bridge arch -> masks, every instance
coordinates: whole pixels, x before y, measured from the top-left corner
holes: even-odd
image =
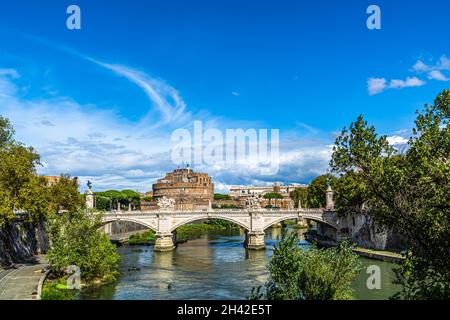
[[[139,225],[144,226],[150,229],[155,232],[157,232],[157,226],[153,225],[146,221],[145,220],[137,219],[130,217],[122,217],[118,218],[109,218],[103,219],[102,224],[102,226],[115,222],[122,222],[120,221],[126,222],[130,222],[135,223]]]
[[[288,220],[297,219],[298,217],[298,215],[293,215],[291,216],[285,216],[279,217],[276,219],[272,221],[271,221],[263,226],[263,229],[264,231],[274,225],[281,222]]]
[[[337,229],[337,226],[334,225],[323,220],[319,218],[318,217],[305,215],[306,216],[300,215],[290,215],[288,216],[283,216],[276,219],[264,225],[263,230],[265,230],[270,227],[276,224],[287,220],[291,220],[295,219],[302,218],[314,221],[318,223],[324,224],[334,229]]]
[[[235,224],[243,228],[248,231],[250,231],[250,226],[247,225],[238,219],[236,218],[225,215],[219,215],[215,216],[208,216],[200,217],[202,216],[192,217],[187,219],[174,225],[170,230],[172,232],[176,230],[178,228],[189,223],[190,223],[201,220],[210,220],[214,219],[227,221]]]

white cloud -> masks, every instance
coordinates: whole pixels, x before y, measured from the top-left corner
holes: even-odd
[[[439,61],[434,64],[427,64],[420,60],[419,60],[413,65],[412,70],[418,73],[423,73],[433,71],[450,71],[450,59],[449,59],[444,55],[442,55],[439,60]]]
[[[240,93],[235,91],[233,91],[230,93],[234,96],[239,97],[240,95]]]
[[[390,145],[394,146],[398,145],[402,145],[408,143],[408,139],[405,138],[401,136],[393,135],[395,136],[391,136],[387,137],[387,140]]]
[[[17,139],[28,145],[34,146],[41,156],[44,167],[38,169],[41,174],[56,175],[63,173],[69,173],[80,178],[83,191],[87,179],[93,181],[95,190],[116,189],[130,189],[148,192],[156,179],[163,177],[165,172],[173,170],[176,166],[172,163],[169,151],[172,145],[170,140],[171,128],[167,125],[161,128],[144,129],[140,125],[142,121],[132,122],[112,110],[98,108],[94,105],[82,105],[70,97],[58,96],[43,98],[26,99],[19,94],[21,88],[16,85],[12,76],[19,73],[10,71],[0,76],[0,114],[10,118],[17,132]],[[329,141],[292,139],[280,141],[280,170],[276,175],[268,176],[263,174],[258,166],[249,161],[232,167],[219,164],[211,166],[203,165],[196,166],[193,170],[208,172],[213,178],[218,190],[224,192],[229,185],[238,184],[261,184],[276,181],[305,182],[315,176],[326,172],[330,156]],[[219,128],[245,128],[248,123],[219,121],[214,118],[205,123],[205,127],[212,126]],[[172,111],[177,112],[176,103],[168,106],[163,101],[161,107],[168,107],[167,116],[173,116]],[[163,97],[167,87],[154,86],[156,96]],[[190,127],[190,120],[187,116],[187,120],[181,121],[181,126]],[[134,78],[139,83],[141,88],[146,86],[141,80]],[[182,105],[183,114],[190,114]],[[135,73],[129,73],[128,77],[133,77]],[[116,69],[120,72],[130,69]]]
[[[444,73],[444,71],[450,71],[450,60],[443,54],[436,63],[432,64],[427,64],[420,60],[419,60],[413,65],[412,70],[418,73],[428,73],[428,79],[442,81],[448,81],[450,80]]]
[[[421,72],[425,72],[429,71],[429,66],[427,65],[423,62],[419,60],[413,65],[412,70],[420,73]]]
[[[378,94],[388,89],[400,89],[410,87],[419,87],[424,85],[427,83],[425,81],[417,77],[407,77],[406,80],[394,79],[389,82],[384,78],[369,78],[367,84],[368,82],[368,91],[370,95]],[[412,67],[410,71],[420,74],[426,73],[429,80],[448,81],[450,80],[442,71],[450,71],[450,60],[443,54],[435,64],[425,64],[422,60],[418,60]]]
[[[368,90],[370,95],[374,95],[383,92],[387,87],[387,82],[385,78],[369,78],[368,81]]]
[[[398,88],[417,87],[423,86],[425,83],[424,81],[416,77],[407,77],[407,79],[405,80],[396,80],[398,79],[391,80],[389,87],[390,88],[396,89]]]
[[[159,111],[164,117],[158,121],[158,126],[162,126],[171,123],[172,125],[180,123],[190,118],[190,114],[186,110],[186,105],[178,91],[169,85],[162,81],[151,77],[147,74],[141,71],[133,69],[129,67],[121,65],[105,63],[87,56],[82,56],[83,58],[109,70],[120,76],[124,77],[141,88],[146,94],[151,102]],[[142,127],[147,126],[151,119],[151,113],[150,113],[140,121]]]
[[[428,73],[428,78],[433,80],[444,81],[449,81],[450,79],[444,75],[441,71],[435,70],[432,71]]]
[[[424,81],[416,77],[408,77],[404,80],[394,79],[389,82],[384,78],[368,78],[368,91],[370,95],[378,94],[388,89],[400,89],[410,87],[419,87],[424,85],[425,83]]]

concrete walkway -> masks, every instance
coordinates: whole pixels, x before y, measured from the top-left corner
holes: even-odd
[[[30,261],[22,264],[16,264],[14,268],[4,270],[0,268],[0,300],[35,300],[37,293],[39,281],[43,274],[42,270],[47,266],[47,262],[45,260],[45,256],[42,255],[33,257]]]

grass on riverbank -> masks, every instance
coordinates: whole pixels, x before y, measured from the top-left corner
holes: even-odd
[[[153,231],[146,231],[144,232],[132,235],[129,237],[128,242],[131,245],[153,245],[155,241],[155,232]]]
[[[213,231],[234,229],[239,228],[237,225],[227,221],[213,219],[208,222],[184,225],[176,229],[176,238],[178,243],[196,239],[203,235]],[[144,232],[129,236],[128,244],[133,245],[153,245],[155,241],[155,232],[150,230]]]
[[[41,300],[73,300],[76,298],[78,291],[73,289],[69,289],[67,285],[67,277],[63,277],[58,279],[47,279],[44,283],[41,296]]]

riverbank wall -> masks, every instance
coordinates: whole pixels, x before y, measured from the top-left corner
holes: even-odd
[[[359,247],[376,250],[384,250],[396,252],[400,252],[406,248],[406,241],[402,235],[394,230],[375,221],[372,216],[365,214],[358,214],[350,215],[340,218],[340,225],[347,225],[347,232],[352,241],[356,243]]]
[[[21,220],[17,220],[1,227],[0,228],[0,265],[6,267],[25,261],[34,255],[39,254],[46,253],[49,248],[49,241],[47,236],[45,223],[32,223]]]
[[[103,228],[104,232],[109,236],[121,235],[124,234],[135,233],[135,232],[148,230],[148,228],[139,224],[131,222],[123,221],[117,221],[105,225]]]

